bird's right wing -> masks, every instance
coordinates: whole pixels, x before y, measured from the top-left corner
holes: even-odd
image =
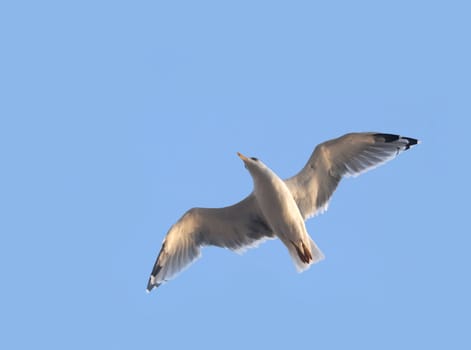
[[[305,220],[320,211],[325,210],[329,200],[341,179],[346,176],[355,176],[374,168],[394,158],[403,151],[418,143],[416,139],[390,134],[366,132],[362,133],[352,133],[324,142],[316,147],[307,163],[299,173],[285,181],[293,196]]]
[[[198,258],[201,254],[199,249],[203,246],[210,245],[227,248],[238,251],[242,251],[247,248],[253,247],[265,239],[274,237],[273,233],[266,222],[256,202],[255,197],[251,194],[243,200],[235,205],[223,208],[194,208],[185,213],[170,229],[165,238],[149,279],[147,290],[150,291],[164,282],[172,278]]]

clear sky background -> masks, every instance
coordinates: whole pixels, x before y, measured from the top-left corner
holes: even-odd
[[[4,1],[0,6],[0,216],[0,270],[2,283],[0,303],[1,349],[400,349],[471,349],[469,189],[469,143],[471,107],[470,4],[466,1],[395,1]],[[324,215],[308,220],[307,227],[327,258],[303,274],[297,274],[282,243],[272,240],[241,256],[224,249],[204,248],[202,258],[174,280],[147,295],[144,287],[167,230],[189,207],[218,207],[232,204],[250,193],[253,182],[235,152],[259,157],[282,177],[291,176],[302,167],[317,143],[353,131],[391,132],[421,139],[422,144],[382,167],[354,179],[343,180]]]

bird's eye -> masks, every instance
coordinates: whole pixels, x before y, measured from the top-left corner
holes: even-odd
[[[254,157],[249,158],[252,159],[254,161],[258,161],[258,159]]]

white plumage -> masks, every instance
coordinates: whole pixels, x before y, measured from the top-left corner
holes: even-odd
[[[304,221],[317,213],[326,209],[330,198],[342,178],[346,176],[356,176],[388,161],[420,141],[394,134],[371,133],[351,133],[318,145],[305,166],[297,175],[285,180],[281,179],[261,161],[255,158],[248,158],[238,153],[254,180],[254,191],[239,203],[225,208],[193,208],[186,212],[170,229],[165,238],[149,279],[147,288],[149,292],[155,287],[172,278],[200,256],[200,247],[208,245],[212,245],[238,251],[255,246],[266,239],[279,238],[286,246],[298,271],[302,271],[324,258],[322,253],[307,232]]]

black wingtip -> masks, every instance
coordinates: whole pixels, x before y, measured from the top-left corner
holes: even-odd
[[[154,270],[149,278],[146,290],[149,293],[155,288],[159,286],[161,283],[156,282],[155,276],[157,276],[157,275],[161,269],[161,266],[156,264],[156,265],[153,270]]]
[[[155,278],[159,273],[161,271],[162,267],[159,262],[161,256],[165,250],[165,243],[166,245],[165,239],[163,243],[163,244],[152,270],[151,274],[149,278],[146,290],[149,294],[154,288],[158,287],[161,283],[155,283]]]
[[[408,137],[403,137],[399,135],[393,134],[377,133],[373,136],[383,139],[385,143],[389,143],[394,142],[400,140],[402,141],[406,139],[407,143],[405,146],[405,150],[407,150],[411,147],[420,143],[420,141],[416,139]]]
[[[406,147],[406,151],[408,149],[412,146],[416,145],[421,142],[417,139],[406,137],[402,137],[402,139],[404,139],[408,141],[408,143]]]
[[[388,143],[396,141],[400,139],[401,138],[400,135],[390,134],[381,133],[378,133],[374,134],[375,137],[379,137],[384,139],[384,142]]]
[[[155,286],[150,282],[150,279],[146,288],[146,292],[149,293],[150,293]]]
[[[148,294],[149,293],[152,291],[152,289],[157,287],[161,284],[159,283],[155,283],[155,277],[160,271],[162,267],[156,263],[154,267],[151,275],[149,278],[146,290]]]
[[[148,284],[146,288],[146,292],[149,293],[155,288],[159,287],[162,284],[160,283],[152,283],[152,278],[149,278]]]

